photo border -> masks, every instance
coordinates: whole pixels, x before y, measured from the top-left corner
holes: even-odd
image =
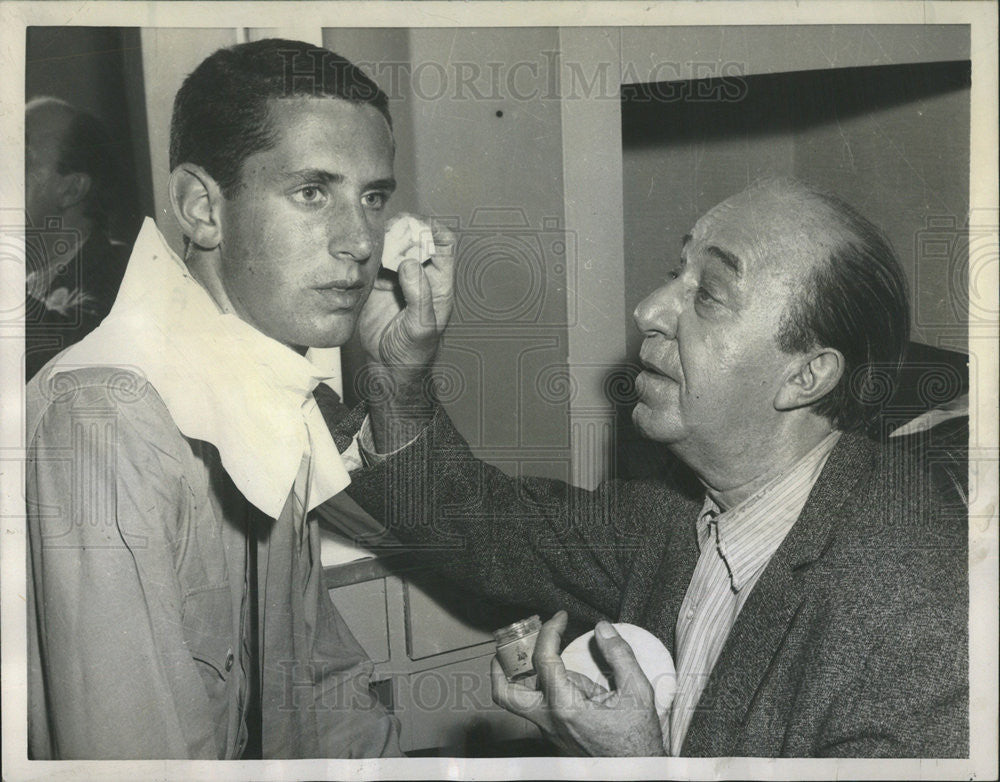
[[[969,349],[978,364],[978,386],[971,388],[970,479],[970,734],[972,755],[969,760],[843,760],[719,758],[619,759],[525,758],[503,759],[451,758],[261,761],[27,761],[22,748],[26,746],[26,666],[23,389],[18,382],[23,332],[6,328],[0,336],[2,420],[0,426],[0,512],[3,516],[2,559],[2,630],[3,779],[247,779],[504,779],[525,777],[614,779],[655,778],[886,779],[996,778],[997,772],[997,630],[998,626],[997,489],[997,322],[979,320],[970,323]],[[31,25],[207,27],[285,27],[290,6],[308,18],[310,27],[411,27],[867,24],[970,24],[972,64],[970,174],[970,213],[978,223],[969,228],[997,233],[997,5],[991,2],[813,2],[705,0],[701,2],[319,2],[20,2],[5,0],[0,7],[1,56],[5,75],[0,93],[3,214],[23,214],[25,27]],[[5,234],[0,269],[0,307],[16,306],[24,291],[24,269],[9,261],[18,236]],[[997,255],[970,287],[971,313],[996,311]]]

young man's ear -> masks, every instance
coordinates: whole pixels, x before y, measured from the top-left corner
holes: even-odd
[[[821,348],[804,355],[792,367],[789,374],[775,396],[774,407],[778,410],[790,410],[813,404],[819,400],[834,389],[842,376],[845,368],[845,360],[841,352],[832,348]]]
[[[216,182],[201,166],[185,163],[180,165],[171,172],[169,183],[169,194],[174,213],[185,235],[198,247],[209,250],[215,249],[222,239],[220,217],[221,205],[224,199]]]
[[[83,172],[74,172],[62,175],[59,192],[59,205],[62,210],[66,210],[80,203],[87,197],[92,185],[92,179],[90,175]]]

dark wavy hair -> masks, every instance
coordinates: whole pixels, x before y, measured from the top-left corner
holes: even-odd
[[[861,430],[877,417],[884,402],[891,396],[909,339],[910,311],[905,275],[891,244],[883,232],[840,197],[796,180],[781,180],[801,201],[804,214],[808,214],[810,205],[829,228],[832,242],[815,242],[820,258],[782,317],[777,338],[780,349],[790,353],[803,352],[819,347],[837,348],[845,358],[844,372],[835,389],[814,404],[814,411],[830,420],[841,431]]]
[[[240,185],[243,162],[254,153],[272,148],[277,140],[269,115],[270,103],[276,99],[294,97],[329,97],[373,106],[384,116],[391,127],[387,96],[363,71],[345,58],[326,49],[297,41],[281,39],[266,39],[221,49],[206,58],[185,80],[175,97],[170,132],[170,170],[185,162],[200,165],[217,181],[224,196],[231,197]]]

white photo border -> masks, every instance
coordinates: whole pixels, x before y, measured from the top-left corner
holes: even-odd
[[[967,760],[653,759],[516,758],[512,759],[432,758],[374,760],[216,761],[31,761],[26,760],[25,549],[23,478],[23,393],[18,366],[22,332],[6,329],[0,341],[2,419],[0,423],[0,508],[2,515],[2,629],[3,778],[11,780],[56,779],[157,780],[420,779],[586,778],[591,779],[709,779],[726,778],[813,779],[842,778],[895,779],[997,778],[998,611],[997,426],[997,321],[971,322],[969,346],[978,363],[977,386],[971,389],[972,437],[981,458],[970,463],[973,505],[970,509],[970,631],[971,757]],[[0,59],[5,77],[0,88],[2,214],[23,214],[25,27],[33,25],[77,25],[123,27],[286,27],[290,6],[309,20],[309,27],[623,26],[642,25],[962,24],[970,26],[972,62],[970,176],[970,213],[985,222],[980,228],[997,236],[998,203],[997,68],[997,4],[990,2],[824,2],[775,0],[674,2],[265,2],[3,2],[0,6]],[[24,289],[24,268],[11,253],[19,237],[4,233],[0,272],[2,306],[15,306]],[[970,312],[996,312],[998,260],[995,252],[970,288]]]

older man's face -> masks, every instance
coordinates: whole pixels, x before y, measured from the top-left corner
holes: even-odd
[[[789,297],[814,261],[796,221],[796,205],[792,199],[761,191],[739,194],[717,206],[697,222],[676,260],[666,262],[667,282],[638,305],[634,317],[645,337],[639,355],[645,368],[637,380],[638,401],[632,420],[646,436],[664,443],[697,470],[701,463],[766,443],[780,422],[773,403],[778,388],[787,377],[793,358],[780,350],[775,337]]]
[[[393,188],[393,140],[386,120],[373,106],[353,104],[337,98],[306,98],[275,101],[271,113],[278,140],[273,148],[250,155],[243,165],[240,188],[224,204],[222,212],[221,264],[217,273],[227,298],[239,315],[263,333],[293,348],[339,346],[351,336],[359,313],[366,300],[379,267],[384,228],[384,207]]]
[[[47,219],[61,217],[63,213],[62,194],[64,177],[58,173],[58,163],[63,140],[72,120],[72,111],[63,105],[48,103],[32,107],[26,112],[25,121],[26,148],[25,167],[25,200],[28,223],[37,228],[43,228]]]

